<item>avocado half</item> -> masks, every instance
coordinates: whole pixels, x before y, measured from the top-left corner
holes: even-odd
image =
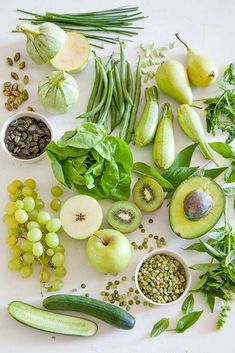
[[[171,201],[169,211],[170,225],[175,234],[180,237],[186,239],[191,239],[199,237],[205,234],[218,222],[224,210],[225,204],[225,196],[220,186],[213,180],[209,178],[200,176],[196,176],[188,179],[181,183],[174,193]]]

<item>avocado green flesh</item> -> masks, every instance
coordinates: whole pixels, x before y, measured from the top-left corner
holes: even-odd
[[[176,190],[173,196],[170,204],[169,213],[170,223],[171,227],[175,234],[182,238],[188,239],[192,239],[201,236],[209,231],[218,221],[222,214],[224,210],[225,204],[225,197],[222,190],[218,184],[212,180],[206,177],[195,176],[190,178],[182,183]],[[186,215],[184,209],[184,201],[187,196],[192,192],[199,189],[201,189],[207,192],[211,197],[213,201],[213,204],[208,214],[201,218],[197,220],[189,220]]]

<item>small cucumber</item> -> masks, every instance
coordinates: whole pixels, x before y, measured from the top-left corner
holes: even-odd
[[[12,301],[8,306],[8,311],[11,317],[25,325],[30,327],[49,332],[75,336],[92,336],[96,334],[98,327],[94,322],[82,318],[60,314],[55,313],[40,309],[20,301]]]
[[[52,295],[43,300],[43,305],[44,307],[51,310],[68,310],[81,312],[92,316],[104,321],[109,324],[122,329],[131,329],[135,326],[135,321],[134,317],[124,310],[114,305],[100,301],[95,299],[82,296],[72,295]]]

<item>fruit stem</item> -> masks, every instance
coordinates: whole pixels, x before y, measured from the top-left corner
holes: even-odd
[[[99,239],[103,245],[107,246],[109,243],[110,242],[106,242],[101,238],[95,234],[92,234]]]
[[[182,40],[178,33],[175,34],[175,35],[178,40],[187,48],[188,51],[189,49],[189,48],[187,44]]]

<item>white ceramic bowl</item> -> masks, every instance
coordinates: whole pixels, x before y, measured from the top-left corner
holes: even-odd
[[[52,129],[51,125],[46,117],[36,112],[26,111],[22,111],[24,112],[19,112],[12,115],[5,121],[2,127],[0,135],[0,139],[2,147],[6,154],[11,158],[19,162],[30,163],[36,162],[46,156],[46,152],[44,152],[40,155],[34,158],[28,159],[24,159],[18,158],[12,155],[8,150],[6,146],[4,141],[6,130],[10,123],[15,120],[22,117],[26,116],[31,117],[37,120],[39,120],[45,123],[49,129],[51,133],[51,140],[52,138]]]
[[[175,252],[170,250],[164,249],[160,249],[162,250],[155,250],[151,252],[144,256],[138,264],[136,268],[135,275],[135,283],[138,290],[144,299],[146,301],[147,301],[152,304],[160,306],[165,306],[177,303],[178,302],[186,295],[189,290],[191,283],[191,274],[189,270],[188,266],[182,256]],[[138,275],[140,268],[145,260],[157,254],[167,255],[172,257],[179,261],[183,266],[185,271],[186,277],[186,284],[184,292],[181,294],[179,298],[171,302],[167,303],[159,303],[151,300],[144,295],[141,290],[139,286],[138,279]]]

